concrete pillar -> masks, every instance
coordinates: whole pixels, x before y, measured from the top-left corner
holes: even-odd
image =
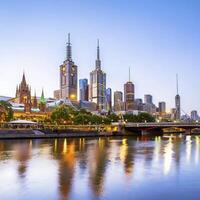
[[[149,135],[150,133],[148,131],[144,130],[141,131],[142,136]]]
[[[191,129],[186,129],[185,132],[186,135],[191,135]]]

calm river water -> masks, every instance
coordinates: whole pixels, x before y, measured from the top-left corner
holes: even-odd
[[[174,137],[156,137],[152,138],[144,137],[137,138],[129,137],[109,138],[65,139],[47,139],[25,140],[12,140],[0,141],[0,200],[55,200],[59,199],[86,200],[94,199],[117,200],[127,200],[131,199],[136,200],[174,200],[183,199],[200,200],[200,138],[197,136],[192,137],[188,136],[186,138]]]

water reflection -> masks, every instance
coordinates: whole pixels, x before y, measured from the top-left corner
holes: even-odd
[[[159,182],[160,184],[160,190],[156,193],[167,191],[170,184],[173,183],[176,189],[171,191],[174,195],[174,199],[177,199],[178,191],[184,192],[191,191],[195,192],[198,188],[184,187],[184,191],[179,188],[182,185],[176,184],[176,178],[181,176],[181,180],[189,184],[199,180],[200,176],[199,171],[194,171],[199,167],[199,159],[200,141],[199,136],[176,137],[172,136],[164,137],[159,137],[152,138],[145,137],[135,138],[128,137],[118,138],[91,138],[43,140],[16,140],[0,141],[0,177],[2,178],[0,184],[0,199],[41,199],[41,197],[51,199],[121,199],[122,195],[124,199],[131,199],[131,195],[136,195],[140,199],[156,199],[155,196],[151,198],[150,193],[143,193],[144,189],[150,192]],[[11,188],[13,193],[8,193]],[[129,181],[127,186],[127,176]],[[164,195],[162,199],[167,199]],[[193,196],[193,199],[199,199]]]

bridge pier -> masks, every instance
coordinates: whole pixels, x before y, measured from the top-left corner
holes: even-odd
[[[185,132],[186,135],[191,135],[191,129],[186,129]]]

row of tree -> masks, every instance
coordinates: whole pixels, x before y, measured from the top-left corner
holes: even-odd
[[[103,115],[95,115],[90,113],[83,109],[79,110],[79,111],[74,109],[71,107],[65,105],[61,105],[55,109],[51,114],[51,122],[58,124],[80,124],[84,125],[89,124],[109,124],[113,122],[118,122],[118,121],[123,119],[127,122],[155,122],[155,118],[149,114],[147,113],[141,113],[137,115],[129,114],[127,114],[119,116],[113,113],[107,115],[101,116]]]

